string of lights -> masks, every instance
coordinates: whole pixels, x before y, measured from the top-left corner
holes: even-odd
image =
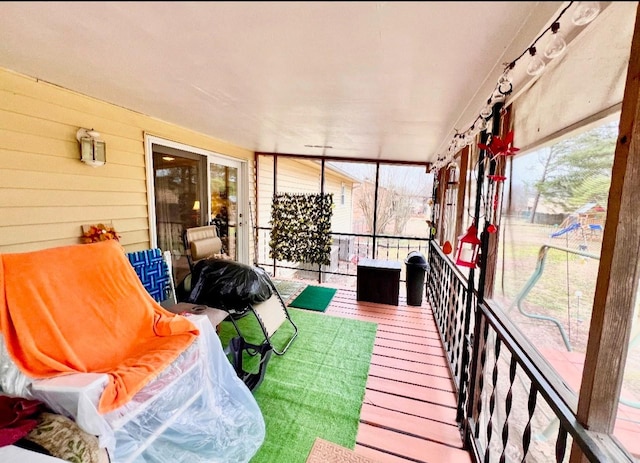
[[[549,26],[539,34],[536,38],[518,57],[507,63],[491,94],[477,116],[469,127],[462,132],[455,128],[455,133],[448,146],[446,153],[438,156],[437,160],[432,167],[432,171],[437,171],[451,163],[456,154],[462,149],[475,141],[476,135],[480,132],[491,129],[493,105],[499,102],[503,102],[513,91],[513,69],[528,53],[529,59],[526,70],[527,74],[534,77],[540,75],[546,67],[545,61],[539,56],[537,45],[542,38],[549,33],[552,35],[545,47],[542,54],[549,60],[556,58],[563,54],[567,46],[564,36],[560,31],[560,20],[570,8],[574,7],[571,18],[572,23],[577,26],[583,26],[593,21],[601,10],[599,2],[578,2],[570,1],[561,11]]]

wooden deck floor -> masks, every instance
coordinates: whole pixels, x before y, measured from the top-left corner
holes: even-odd
[[[422,307],[406,306],[406,298],[401,296],[399,306],[394,306],[356,301],[356,291],[339,289],[326,312],[327,315],[358,319],[377,323],[378,327],[356,442],[355,451],[381,462],[468,463],[472,461],[470,454],[463,449],[460,434],[455,421],[455,396],[445,356],[431,310],[425,303]]]
[[[579,391],[581,386],[583,369],[585,361],[585,354],[580,352],[570,352],[548,349],[540,349],[540,351],[554,369],[574,391]],[[614,435],[620,442],[624,448],[640,461],[640,421],[640,409],[620,403],[618,407],[618,412],[614,430]],[[622,396],[637,403],[640,399],[634,396],[632,392],[623,387],[622,392]]]

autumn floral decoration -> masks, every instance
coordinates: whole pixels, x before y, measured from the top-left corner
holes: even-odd
[[[120,236],[112,226],[108,226],[104,224],[100,223],[98,224],[89,226],[84,228],[83,234],[81,238],[82,243],[86,244],[93,243],[110,240],[114,240],[119,241]]]
[[[509,131],[504,138],[495,135],[491,137],[489,144],[478,143],[479,148],[485,150],[491,154],[490,161],[495,161],[499,165],[504,162],[507,158],[516,154],[520,149],[514,146],[513,147],[514,131]],[[499,202],[499,185],[507,179],[506,176],[498,174],[491,174],[486,176],[490,180],[489,191],[489,197],[493,198],[490,224],[487,228],[488,233],[493,233],[497,232],[497,228],[495,224]]]

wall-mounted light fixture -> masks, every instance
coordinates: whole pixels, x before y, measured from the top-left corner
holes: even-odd
[[[106,143],[100,138],[100,134],[92,129],[80,128],[77,132],[76,137],[80,145],[81,157],[81,161],[94,167],[103,166],[106,162]]]

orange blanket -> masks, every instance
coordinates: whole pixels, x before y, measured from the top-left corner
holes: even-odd
[[[124,404],[189,346],[199,333],[196,328],[187,318],[167,312],[148,294],[126,257],[120,244],[113,240],[98,243],[62,247],[27,253],[0,255],[0,325],[9,352],[17,366],[28,376],[35,378],[45,378],[69,372],[94,372],[109,373],[110,381],[99,400],[99,411],[103,413],[113,410]]]

